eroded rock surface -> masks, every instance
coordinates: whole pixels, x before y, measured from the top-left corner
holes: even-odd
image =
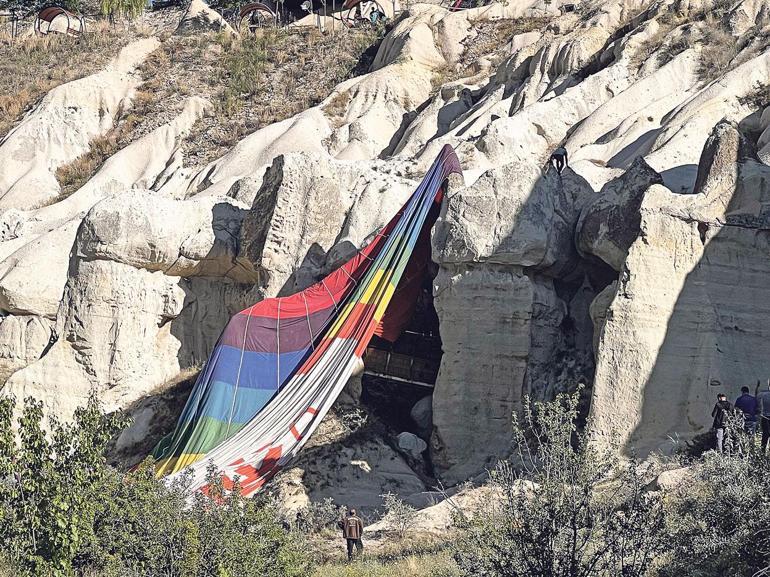
[[[180,144],[211,105],[193,96],[178,117],[114,154],[85,185],[61,200],[55,170],[88,150],[92,139],[109,129],[120,106],[128,106],[139,80],[135,69],[158,44],[156,38],[138,41],[102,73],[54,89],[0,144],[0,371],[13,373],[3,390],[20,396],[34,394],[65,419],[94,386],[111,406],[133,406],[156,387],[204,360],[231,312],[262,298],[303,289],[354,254],[399,208],[445,143],[458,150],[466,184],[453,182],[431,241],[439,271],[433,287],[444,353],[432,404],[431,455],[436,474],[451,484],[473,476],[508,450],[512,419],[527,395],[540,399],[585,383],[589,390],[597,440],[619,433],[626,450],[665,448],[667,436],[687,437],[705,431],[714,394],[767,379],[768,368],[767,195],[770,117],[764,96],[770,83],[770,50],[758,40],[769,13],[765,2],[738,2],[708,25],[703,15],[723,8],[698,0],[668,5],[634,0],[586,1],[578,12],[560,12],[561,3],[537,0],[451,12],[437,5],[413,5],[383,40],[369,73],[345,80],[319,105],[251,133],[207,166],[188,166]],[[401,479],[400,495],[424,491],[426,483],[380,438],[347,440],[343,437],[316,444],[317,459],[296,469],[298,500],[332,495],[333,490],[306,491],[315,479],[342,486],[347,476],[358,480],[344,490],[367,503],[366,482],[383,492],[391,479]],[[736,53],[727,63],[704,61],[707,25],[723,27]],[[560,175],[547,164],[552,149],[566,145],[572,164]],[[201,3],[192,3],[205,29],[223,24]],[[489,43],[486,34],[498,25],[519,29]],[[506,18],[545,17],[534,31]],[[344,444],[344,461],[329,457]],[[355,381],[348,403],[360,397]]]
[[[768,192],[767,183],[770,168],[759,162],[751,146],[734,125],[724,122],[715,127],[702,153],[696,194],[679,196],[660,186],[650,187],[642,203],[640,234],[631,246],[601,331],[591,410],[599,437],[619,434],[626,447],[643,453],[652,449],[672,450],[669,437],[686,439],[708,430],[711,422],[710,411],[718,391],[737,397],[741,386],[753,386],[765,380],[770,368],[766,323],[762,320],[769,313],[766,283],[767,268]]]

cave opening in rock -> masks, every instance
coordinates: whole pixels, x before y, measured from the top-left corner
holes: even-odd
[[[363,359],[365,367],[362,379],[362,403],[396,433],[410,432],[429,442],[432,424],[430,415],[432,395],[443,353],[439,331],[439,319],[433,304],[432,283],[439,268],[432,261],[425,271],[421,289],[418,294],[411,318],[398,338],[393,343],[378,337],[373,338]]]

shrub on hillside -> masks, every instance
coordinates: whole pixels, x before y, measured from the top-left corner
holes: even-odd
[[[109,17],[111,21],[122,18],[126,20],[132,20],[139,16],[143,11],[146,4],[146,0],[101,0],[101,10],[102,14]]]
[[[147,461],[134,471],[124,474],[108,466],[104,454],[108,442],[127,422],[121,414],[105,415],[95,397],[77,411],[72,424],[62,424],[50,418],[50,434],[44,433],[42,404],[27,399],[19,425],[17,443],[12,426],[13,399],[0,399],[0,538],[4,544],[2,561],[12,566],[14,575],[79,575],[163,577],[225,577],[243,573],[268,577],[300,577],[310,573],[305,549],[293,533],[284,529],[273,504],[263,499],[245,499],[237,488],[224,492],[216,470],[208,471],[213,488],[207,495],[197,494],[191,498],[186,477],[169,484],[155,478],[152,462]]]
[[[554,575],[574,577],[607,576],[641,577],[647,572],[656,556],[663,551],[666,540],[662,504],[659,496],[645,493],[641,476],[635,465],[622,466],[608,453],[593,448],[577,427],[579,393],[570,396],[561,395],[553,402],[535,404],[525,412],[523,425],[514,424],[514,458],[509,462],[503,462],[491,473],[491,491],[500,497],[464,523],[462,535],[456,546],[454,556],[464,575],[483,577],[549,577]]]
[[[399,537],[404,538],[406,533],[414,524],[417,518],[417,510],[403,501],[395,494],[389,492],[381,495],[383,503],[384,513],[383,521],[395,530]]]
[[[337,522],[344,517],[345,511],[345,507],[337,505],[332,498],[327,498],[320,501],[311,502],[305,507],[299,510],[296,519],[296,526],[299,531],[306,534],[317,534],[327,530],[331,530],[338,532]]]
[[[672,496],[667,516],[667,523],[671,539],[671,553],[665,566],[660,572],[661,577],[710,577],[716,575],[766,575],[770,570],[770,478],[768,474],[770,460],[759,452],[753,443],[746,447],[744,438],[739,451],[724,455],[712,451],[705,454],[703,462],[694,468],[695,477]]]

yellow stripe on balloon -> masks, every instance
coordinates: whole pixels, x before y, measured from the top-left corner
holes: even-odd
[[[163,461],[157,466],[156,475],[159,476],[175,473],[196,462],[205,457],[206,453],[193,453],[189,454],[183,454],[177,457],[171,457]]]
[[[375,310],[374,315],[374,320],[378,322],[381,320],[395,292],[396,287],[393,283],[389,283],[386,289]]]
[[[334,338],[339,332],[346,320],[351,314],[353,309],[357,303],[355,302],[348,302],[344,307],[342,311],[338,316],[330,328],[328,332],[324,337],[324,340],[329,340]]]
[[[389,282],[390,278],[392,277],[393,271],[391,270],[378,269],[366,289],[360,300],[364,304],[368,304],[372,302],[374,297],[380,294],[382,287],[385,282]]]

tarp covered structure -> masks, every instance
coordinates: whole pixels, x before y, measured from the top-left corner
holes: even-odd
[[[373,334],[394,341],[410,318],[430,257],[430,229],[438,214],[445,182],[450,173],[461,173],[459,162],[451,146],[445,146],[417,189],[394,218],[355,256],[320,282],[292,296],[264,300],[236,314],[224,330],[197,381],[174,431],[157,445],[158,474],[176,474],[188,467],[192,474],[192,489],[206,489],[206,469],[213,464],[222,474],[225,487],[230,487],[237,476],[244,495],[253,493],[294,458],[332,406],[348,380],[362,365],[362,356]]]

